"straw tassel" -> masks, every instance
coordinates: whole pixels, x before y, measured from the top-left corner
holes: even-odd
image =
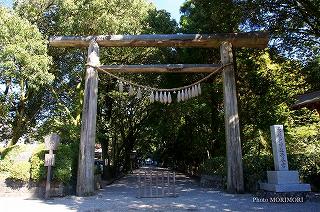
[[[172,93],[168,92],[168,104],[171,104],[172,103],[172,99],[171,94]]]
[[[191,99],[192,97],[191,93],[191,89],[189,87],[188,90],[188,99]]]
[[[195,91],[195,95],[197,98],[198,94],[198,89],[197,85],[194,86]]]
[[[165,105],[168,101],[167,94],[168,93],[164,92],[163,99],[163,103],[165,103]]]
[[[195,85],[194,84],[181,90],[176,90],[172,89],[172,93],[177,95],[176,96],[176,101],[179,102],[185,101],[198,96],[201,95],[202,92],[200,83],[199,83]],[[165,104],[169,104],[172,103],[172,98],[171,91],[168,91],[160,89],[160,91],[156,89],[151,88],[151,92],[149,96],[149,99],[151,103],[158,101]],[[142,98],[142,91],[144,90],[143,86],[135,88],[131,83],[124,84],[120,79],[118,82],[119,93],[123,92],[126,88],[127,84],[129,87],[128,93],[130,97],[136,94],[136,96],[137,100]]]
[[[178,91],[177,96],[177,102],[180,102],[181,100],[180,91]],[[170,94],[170,93],[169,92],[169,94]]]
[[[120,80],[119,86],[118,84],[119,88],[119,92],[121,92],[122,94],[123,90],[123,84]]]
[[[191,91],[191,96],[194,97],[195,97],[195,89],[193,85]]]
[[[185,89],[184,92],[184,99],[187,100],[189,99],[188,90],[189,89]]]
[[[154,100],[154,95],[153,91],[152,91],[149,98],[151,103],[153,103],[155,99]]]
[[[163,102],[163,94],[164,93],[160,92],[159,100],[162,104]]]
[[[199,82],[198,87],[198,92],[200,96],[201,94],[201,86]]]
[[[185,101],[185,97],[184,90],[182,90],[181,93],[181,101]]]
[[[129,94],[131,97],[134,93],[134,91],[132,85],[130,85],[129,90]]]
[[[141,89],[139,87],[137,93],[137,98],[139,99],[143,98],[142,97]]]

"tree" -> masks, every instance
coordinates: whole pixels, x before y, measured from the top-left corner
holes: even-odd
[[[320,90],[320,56],[316,56],[315,58],[306,64],[307,65],[303,67],[302,72],[306,78],[306,81],[309,86],[310,84],[310,90],[313,91]]]
[[[22,135],[29,131],[31,127],[36,125],[36,117],[42,108],[43,103],[39,97],[42,95],[41,89],[45,86],[51,83],[54,78],[52,74],[48,72],[51,59],[47,54],[47,43],[43,38],[37,27],[29,22],[25,19],[21,18],[14,13],[0,6],[0,81],[5,88],[1,95],[1,111],[6,111],[2,124],[2,130],[6,126],[12,127],[10,144],[15,144]]]
[[[239,25],[243,20],[244,15],[245,11],[243,10],[241,1],[225,0],[216,0],[218,1],[204,0],[200,1],[194,0],[188,0],[182,5],[180,10],[182,14],[180,22],[183,32],[200,33],[214,33],[231,32],[235,32],[239,31]]]
[[[272,41],[271,45],[277,48],[279,52],[287,56],[294,58],[308,59],[308,57],[316,55],[319,53],[320,38],[320,2],[316,0],[257,0],[253,1],[246,1],[246,22],[243,23],[246,30],[266,30],[270,32]]]
[[[44,0],[38,1],[27,0],[23,1],[17,1],[14,6],[16,12],[21,16],[26,18],[32,23],[36,24],[43,35],[47,38],[53,35],[74,35],[107,34],[137,33],[141,32],[143,27],[141,23],[147,16],[147,12],[150,7],[145,1],[137,0],[126,2],[98,0],[96,1],[74,1]],[[46,130],[49,126],[63,133],[63,140],[67,142],[79,139],[80,118],[82,109],[82,96],[84,72],[85,63],[87,55],[86,49],[61,49],[49,47],[49,53],[53,59],[53,63],[49,71],[55,75],[55,80],[45,94],[46,103],[46,110],[42,114],[46,120],[44,123],[44,130],[39,130],[40,136],[44,134]],[[125,61],[128,63],[136,58],[143,57],[143,51],[136,49],[128,49],[110,48],[101,51],[101,62],[106,64],[121,63]]]
[[[306,111],[291,111],[290,106],[294,101],[294,96],[304,92],[309,89],[318,89],[319,67],[317,57],[310,62],[308,57],[319,50],[318,21],[318,1],[312,1],[207,1],[187,0],[181,8],[183,15],[180,23],[183,32],[194,33],[237,32],[244,31],[267,30],[271,33],[270,49],[262,51],[243,49],[235,49],[236,60],[233,62],[236,66],[236,75],[239,105],[239,113],[244,157],[271,155],[271,143],[269,126],[278,123],[284,124],[286,128],[288,149],[289,154],[303,153],[307,155],[308,151],[297,151],[297,142],[303,146],[317,139],[312,135],[317,134],[316,126],[319,120]],[[212,50],[181,50],[184,60],[198,62],[211,63],[219,61],[218,53]],[[222,90],[212,89],[214,95],[212,102],[219,107],[211,112],[213,129],[223,125],[223,121],[219,117],[224,114],[220,106],[223,104],[221,96]],[[215,138],[218,148],[224,145],[223,130],[219,130],[212,134],[219,134]],[[295,134],[303,134],[307,137],[303,143],[299,139]],[[213,156],[225,155],[222,151],[213,152]],[[220,82],[218,77],[214,79],[218,86]],[[214,86],[206,84],[207,89]],[[307,7],[307,3],[314,6]],[[308,128],[313,130],[304,130]]]
[[[28,1],[20,1],[15,5],[15,9],[19,14],[38,26],[44,36],[59,35],[88,35],[111,34],[132,34],[153,33],[162,31],[170,33],[175,31],[176,22],[172,21],[168,13],[155,10],[154,6],[143,0],[120,1],[116,0],[109,1],[103,0],[89,1],[53,1],[45,0],[37,2],[30,0]],[[79,142],[79,130],[82,107],[83,74],[86,61],[86,49],[65,49],[49,48],[49,53],[53,58],[53,64],[50,69],[56,77],[46,97],[49,102],[46,115],[48,117],[41,128],[43,133],[50,127],[63,134],[63,142]],[[134,110],[137,115],[139,110],[145,111],[148,104],[142,104],[139,109],[136,105],[125,107],[114,100],[115,98],[112,92],[118,85],[106,75],[99,73],[99,89],[97,133],[97,142],[102,143],[104,158],[108,157],[112,160],[119,160],[117,170],[121,164],[126,165],[128,153],[136,143],[136,139],[131,139],[130,135],[138,136],[132,132],[141,130],[140,122],[143,116],[134,115],[134,118],[128,117],[126,113],[127,109]],[[174,57],[173,51],[168,48],[101,48],[100,54],[101,64],[123,64],[158,63],[165,60],[167,55]],[[125,79],[137,82],[148,82],[152,84],[158,81],[154,76],[130,75],[123,75]],[[107,152],[113,145],[114,137],[119,145],[127,148],[119,148],[114,157]],[[124,96],[122,101],[127,102],[131,99]],[[129,124],[117,128],[121,122]],[[120,137],[119,132],[121,128],[125,131]],[[128,129],[124,126],[134,126]]]

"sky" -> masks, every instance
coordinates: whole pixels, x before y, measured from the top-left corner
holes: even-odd
[[[152,2],[156,5],[157,9],[164,9],[170,13],[171,13],[172,18],[176,19],[176,20],[179,24],[180,16],[180,11],[179,13],[180,7],[185,0],[149,0]]]
[[[12,3],[12,0],[0,0],[0,4],[10,7],[11,7]]]
[[[157,9],[164,9],[170,13],[172,18],[176,19],[177,22],[179,22],[180,18],[180,13],[179,11],[180,7],[185,0],[148,0],[154,3],[156,5]],[[0,3],[5,5],[9,7],[12,5],[12,0],[0,0]]]

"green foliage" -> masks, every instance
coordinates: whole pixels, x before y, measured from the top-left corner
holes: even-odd
[[[265,52],[255,53],[251,56],[252,52],[244,51],[238,54],[238,69],[240,73],[238,79],[238,91],[240,95],[239,102],[239,109],[241,120],[243,150],[244,154],[252,154],[257,155],[261,153],[267,154],[271,154],[271,142],[269,126],[279,123],[285,124],[287,130],[291,131],[292,122],[298,118],[289,108],[294,102],[294,96],[305,91],[306,88],[304,76],[300,73],[301,65],[295,61],[289,61],[279,57],[272,56],[271,52]]]
[[[0,172],[8,173],[7,174],[8,178],[15,180],[17,180],[27,182],[30,178],[30,169],[29,156],[31,156],[33,150],[33,146],[23,145],[15,145],[8,148],[7,148],[3,151],[2,158],[0,161]]]
[[[267,171],[274,170],[273,159],[272,155],[250,155],[248,154],[243,157],[243,170],[245,187],[246,191],[252,192],[258,190],[258,182],[267,181]],[[318,153],[314,153],[310,154],[288,154],[288,161],[290,170],[298,170],[300,177],[304,183],[311,183],[313,190],[319,190],[320,186],[319,178],[320,174],[320,157]],[[225,157],[214,157],[214,158],[206,160],[202,165],[200,170],[202,174],[209,175],[216,175],[226,177],[227,175],[226,167],[226,162]]]
[[[25,152],[26,151],[28,147],[25,145],[15,145],[4,149],[2,152],[2,160],[11,161],[17,160],[16,159],[21,152]]]
[[[77,170],[76,162],[78,157],[78,145],[72,144],[69,144],[65,145],[60,145],[56,152],[56,164],[53,169],[53,180],[58,181],[56,182],[70,183],[70,182],[75,175]]]
[[[261,181],[265,181],[267,178],[267,174],[266,174],[268,170],[274,170],[273,159],[272,155],[247,155],[243,156],[243,173],[245,186],[245,190],[250,191],[256,191],[258,187],[258,182]]]
[[[258,182],[263,181],[267,181],[267,174],[266,176],[267,171],[274,170],[273,159],[272,155],[245,155],[243,158],[243,169],[244,173],[245,189],[248,191],[255,191],[258,187]],[[320,157],[318,153],[313,153],[309,154],[303,153],[305,154],[288,154],[288,162],[290,170],[298,170],[300,178],[304,183],[310,183],[314,191],[319,190],[320,186],[319,178],[320,174]]]
[[[139,34],[151,31],[160,26],[161,21],[169,21],[168,26],[166,22],[161,25],[161,28],[173,32],[174,24],[166,13],[156,11],[152,5],[146,1],[142,0],[122,1],[115,0],[75,1],[54,1],[44,0],[36,2],[29,0],[16,2],[15,11],[37,26],[45,36],[54,35],[88,35],[111,34]],[[43,115],[47,118],[40,130],[38,130],[38,137],[45,135],[48,128],[57,131],[63,138],[63,142],[67,142],[79,140],[79,136],[82,106],[83,92],[84,65],[86,60],[86,50],[81,50],[50,48],[50,55],[52,55],[54,63],[50,70],[55,76],[52,88],[46,90],[44,106],[47,109]],[[101,63],[106,64],[145,63],[153,52],[160,52],[155,49],[147,48],[109,48],[107,49],[101,48]],[[102,80],[99,83],[99,94],[104,97],[108,98],[107,91],[102,74],[100,76]],[[104,98],[98,100],[104,102]],[[152,26],[154,22],[157,26]]]
[[[311,88],[309,89],[312,91],[320,90],[320,56],[316,56],[314,59],[307,63],[307,64],[302,70],[302,71],[306,78],[307,83],[309,84]]]
[[[60,144],[58,148],[55,152],[56,156],[56,162],[53,168],[53,180],[57,182],[62,182],[66,184],[70,183],[74,176],[75,177],[77,165],[76,167],[78,154],[78,149],[77,145],[67,144]],[[47,168],[44,165],[44,155],[48,152],[43,144],[41,144],[34,153],[30,160],[31,166],[31,171],[30,169],[31,176],[32,181],[40,181],[45,179],[46,177]]]
[[[221,156],[219,157],[214,157],[205,161],[201,166],[200,170],[201,174],[210,175],[216,175],[225,177],[227,175],[226,162],[226,158]]]
[[[15,7],[15,9],[21,16],[27,18],[32,23],[36,23],[41,31],[47,35],[57,34],[70,35],[88,35],[111,34],[127,34],[129,33],[136,34],[140,33],[144,26],[141,23],[148,14],[148,10],[152,8],[150,4],[144,0],[132,0],[128,1],[108,0],[96,0],[92,1],[80,0],[76,1],[62,0],[43,0],[35,2],[31,0],[18,1]]]
[[[30,160],[31,167],[30,168],[30,176],[31,180],[37,182],[45,179],[46,175],[46,169],[44,165],[44,158],[47,151],[45,150],[45,146],[44,144],[40,144],[35,150]]]
[[[7,160],[0,160],[0,172],[8,172],[11,165],[11,163]]]
[[[166,12],[168,11],[162,10],[150,9],[146,18],[143,24],[147,26],[145,30],[144,28],[144,33],[149,34],[173,34],[177,28],[177,24],[176,21],[171,19],[170,17],[170,13]]]
[[[21,18],[15,14],[1,7],[0,8],[0,42],[2,48],[0,54],[0,66],[3,71],[1,72],[0,79],[3,80],[11,79],[13,83],[21,81],[19,80],[24,80],[28,81],[28,86],[36,88],[53,80],[53,75],[48,72],[48,67],[50,63],[50,57],[47,56],[47,42],[43,39],[41,34],[35,25],[30,24],[27,20]],[[20,89],[24,89],[24,87]]]
[[[180,22],[183,32],[199,32],[204,33],[223,32],[254,31],[265,30],[270,33],[270,40],[276,42],[272,42],[271,46],[290,58],[307,59],[310,55],[316,56],[319,52],[320,20],[319,13],[320,5],[318,1],[310,0],[301,1],[283,0],[267,0],[245,1],[233,1],[219,0],[213,2],[209,0],[195,1],[197,0],[187,0],[181,7],[182,16]]]
[[[242,5],[241,1],[234,1],[218,0],[214,1],[206,0],[201,1],[193,0],[188,0],[183,4],[181,8],[182,16],[180,22],[183,32],[204,33],[227,32],[234,32],[238,31],[238,25],[241,23],[244,16],[244,11],[241,6]]]
[[[41,144],[35,147],[30,145],[16,145],[5,149],[5,156],[0,162],[0,172],[9,173],[8,177],[15,180],[19,180],[27,182],[31,179],[32,181],[39,182],[46,179],[47,169],[44,165],[44,158],[47,151],[44,144]],[[55,151],[56,157],[56,163],[53,169],[53,180],[57,182],[62,182],[66,184],[70,183],[74,178],[76,174],[77,163],[78,153],[78,146],[74,144],[70,144],[66,145],[59,145],[58,149]],[[19,159],[21,155],[26,155],[26,153],[31,156],[23,160]]]
[[[24,161],[20,162],[11,164],[12,167],[10,167],[10,178],[16,180],[22,181],[24,182],[28,182],[30,178],[30,167],[31,167],[29,162],[27,161]]]
[[[246,1],[245,12],[247,29],[259,30],[260,29],[266,30],[270,32],[270,39],[277,41],[271,44],[281,52],[292,58],[297,57],[297,58],[307,60],[313,52],[315,56],[319,54],[320,20],[319,12],[320,10],[320,5],[319,1],[313,0],[294,1],[290,0],[257,0],[255,1]]]
[[[298,170],[302,180],[312,185],[314,190],[320,190],[320,183],[319,179],[320,175],[320,140],[319,117],[313,113],[307,113],[307,111],[300,111],[310,116],[305,115],[296,121],[293,126],[288,133],[287,140],[287,149],[289,153],[288,159],[289,161],[289,168],[294,170]]]
[[[298,170],[302,180],[305,182],[310,182],[312,177],[315,176],[320,176],[320,157],[318,153],[313,153],[309,154],[293,154],[288,156],[289,166],[290,164],[290,169],[294,170]],[[318,183],[318,189],[320,185]]]
[[[14,13],[0,6],[0,71],[0,82],[5,88],[4,92],[0,92],[1,105],[0,110],[1,115],[0,124],[1,127],[0,138],[11,140],[10,145],[15,144],[21,136],[28,132],[31,127],[35,126],[36,117],[39,111],[42,107],[41,97],[40,99],[41,92],[37,93],[42,87],[51,83],[55,76],[48,72],[51,59],[47,54],[47,41],[43,38],[36,25],[32,25],[30,22]]]

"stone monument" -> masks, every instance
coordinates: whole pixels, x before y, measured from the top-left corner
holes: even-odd
[[[275,171],[267,171],[268,183],[260,183],[260,189],[267,190],[267,191],[284,192],[312,191],[309,184],[301,184],[299,181],[299,176],[298,171],[289,171],[286,151],[285,140],[284,136],[283,125],[274,125],[270,127],[271,130],[272,144],[274,163]]]

